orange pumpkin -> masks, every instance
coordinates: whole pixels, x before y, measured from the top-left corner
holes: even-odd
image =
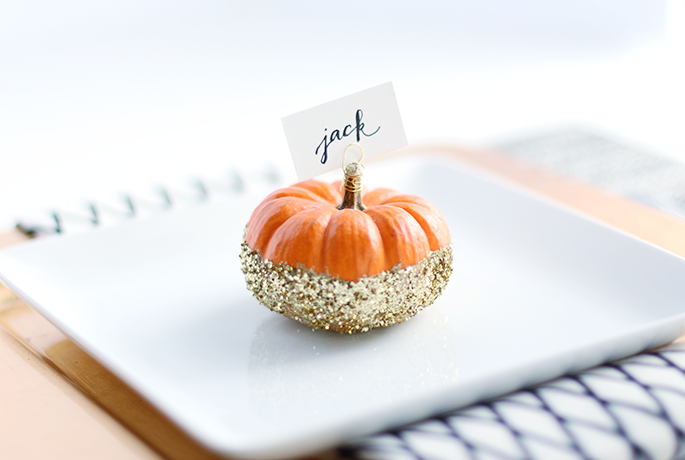
[[[271,264],[297,268],[351,283],[386,272],[405,269],[426,260],[430,254],[448,248],[451,242],[448,227],[439,210],[426,199],[385,188],[380,188],[361,194],[362,167],[355,162],[346,167],[343,194],[339,182],[332,184],[316,180],[308,180],[273,192],[254,210],[246,228],[245,245]],[[297,305],[285,308],[295,312],[287,315],[306,323],[296,313]],[[250,287],[258,298],[262,294],[254,291],[268,289],[263,283],[258,288]],[[345,325],[334,325],[332,329],[348,331]],[[278,311],[284,305],[266,305]],[[272,299],[269,303],[283,303]],[[423,305],[414,305],[416,311]]]

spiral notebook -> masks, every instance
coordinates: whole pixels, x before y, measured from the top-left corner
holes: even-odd
[[[337,447],[325,454],[326,458],[376,458],[380,459],[429,458],[681,458],[685,453],[685,420],[681,415],[685,406],[685,350],[681,344],[675,343],[664,348],[482,403],[448,414]],[[463,151],[459,154],[462,159],[573,207],[582,193],[597,194],[597,206],[586,206],[581,210],[683,256],[685,243],[672,237],[685,230],[685,222],[679,217],[685,208],[677,183],[665,181],[664,177],[685,177],[685,167],[586,133],[567,132],[497,146],[509,156]],[[15,306],[13,316],[2,315],[2,325],[73,381],[168,458],[212,458],[212,454],[182,434],[150,405],[138,405],[135,393],[47,323],[25,306]],[[75,232],[170,210],[176,205],[186,206],[243,192],[248,185],[244,175],[230,173],[224,183],[212,184],[198,181],[188,188],[159,190],[158,201],[129,196],[114,204],[91,203],[79,210],[58,210],[40,220],[23,220],[17,228],[34,237]],[[528,167],[512,157],[539,164],[558,173],[619,193],[669,212],[670,216],[559,178]],[[595,182],[588,174],[596,168],[597,156],[603,156],[605,163],[620,162],[627,155],[636,160],[621,177],[612,167],[598,178],[613,174],[612,184]],[[284,184],[273,169],[253,175],[250,186],[269,188]],[[653,233],[638,222],[641,218],[656,222],[662,231]],[[33,330],[25,330],[25,323],[17,320],[34,314]],[[16,300],[5,290],[4,303]],[[582,149],[579,145],[593,145],[595,149]],[[645,169],[644,164],[659,165]],[[614,211],[606,212],[608,204]]]

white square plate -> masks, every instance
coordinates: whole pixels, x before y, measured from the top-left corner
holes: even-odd
[[[405,423],[663,344],[679,336],[685,319],[685,260],[557,205],[444,160],[425,157],[375,163],[367,168],[368,184],[388,186],[429,198],[441,209],[451,228],[455,253],[454,272],[445,294],[413,320],[390,328],[351,336],[311,330],[260,306],[246,289],[237,258],[246,219],[263,196],[241,195],[228,200],[77,235],[33,241],[0,252],[0,277],[16,292],[200,442],[226,457],[277,458],[306,454],[351,438]]]

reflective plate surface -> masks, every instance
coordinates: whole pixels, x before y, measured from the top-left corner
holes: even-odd
[[[387,186],[423,196],[440,207],[451,228],[455,256],[454,273],[444,296],[412,320],[387,329],[349,336],[308,329],[259,305],[246,290],[238,259],[239,246],[248,216],[264,195],[246,194],[151,218],[81,234],[33,241],[0,252],[0,277],[23,298],[205,446],[229,457],[279,458],[310,453],[354,437],[406,423],[659,345],[678,337],[685,319],[685,260],[569,210],[445,160],[423,157],[374,163],[366,168],[368,186]]]

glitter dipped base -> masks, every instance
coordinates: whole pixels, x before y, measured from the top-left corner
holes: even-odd
[[[452,245],[432,252],[427,258],[416,264],[402,269],[398,267],[372,276],[365,276],[356,281],[348,281],[300,267],[293,267],[285,263],[276,264],[263,258],[258,251],[253,250],[243,241],[240,254],[241,264],[248,288],[261,303],[270,309],[311,327],[345,333],[365,332],[373,328],[390,326],[407,320],[434,302],[446,286],[452,271]]]

